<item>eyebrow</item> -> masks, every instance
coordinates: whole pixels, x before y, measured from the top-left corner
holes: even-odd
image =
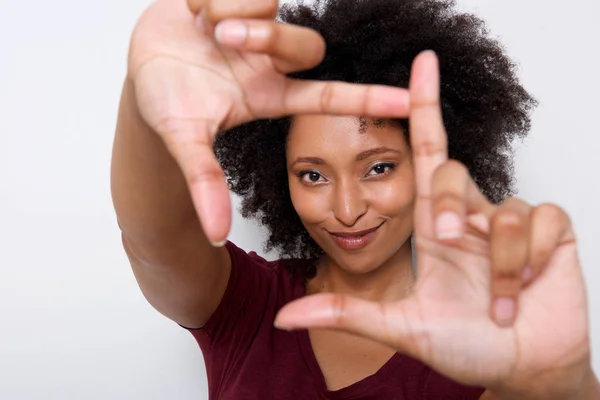
[[[391,148],[385,147],[377,147],[364,151],[360,153],[356,156],[356,161],[361,161],[375,155],[382,154],[390,152],[398,154],[403,154],[399,151]],[[323,165],[327,163],[323,159],[316,157],[298,157],[292,164],[292,166],[299,163],[305,163],[317,165]]]
[[[367,150],[360,153],[356,156],[356,160],[359,161],[366,159],[374,155],[376,155],[391,152],[398,154],[402,154],[401,152],[395,149],[390,148],[386,147],[379,147]]]

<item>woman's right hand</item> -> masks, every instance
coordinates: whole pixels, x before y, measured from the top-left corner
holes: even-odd
[[[409,98],[406,89],[322,81],[314,82],[289,79],[285,74],[313,68],[321,62],[325,53],[324,39],[314,30],[275,22],[278,0],[158,0],[148,8],[139,20],[132,36],[128,61],[128,77],[134,86],[139,113],[146,122],[162,139],[184,174],[197,212],[206,235],[213,244],[225,242],[231,223],[231,206],[227,184],[212,147],[214,137],[218,132],[255,119],[274,118],[296,114],[325,114],[404,118],[408,116]]]

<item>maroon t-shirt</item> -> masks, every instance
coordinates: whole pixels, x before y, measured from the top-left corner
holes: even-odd
[[[304,295],[305,288],[302,282],[294,279],[281,265],[283,261],[268,262],[253,252],[247,253],[228,242],[227,247],[232,261],[231,274],[225,294],[219,306],[205,326],[201,329],[190,330],[198,342],[203,353],[207,371],[210,400],[375,400],[478,400],[485,390],[465,387],[451,381],[419,362],[404,355],[396,354],[375,374],[340,390],[329,391],[312,349],[307,330],[288,332],[274,328],[273,323],[277,312],[285,304]]]

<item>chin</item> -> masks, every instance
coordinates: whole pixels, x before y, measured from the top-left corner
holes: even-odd
[[[331,258],[335,261],[338,266],[346,272],[355,275],[364,275],[369,274],[377,270],[387,260],[381,257],[382,252],[372,251],[363,251],[363,252],[340,254],[331,254]],[[375,254],[381,255],[379,257],[373,256]]]

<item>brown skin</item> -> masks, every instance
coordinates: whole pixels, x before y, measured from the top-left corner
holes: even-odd
[[[277,1],[247,2],[236,0],[157,0],[140,17],[131,38],[127,74],[123,91],[114,143],[111,179],[113,201],[123,239],[123,245],[143,294],[159,312],[178,323],[191,328],[202,327],[220,302],[228,281],[230,266],[229,254],[222,246],[230,227],[231,215],[229,194],[222,170],[213,153],[212,142],[218,127],[226,129],[257,118],[278,117],[291,114],[323,112],[380,117],[406,117],[408,110],[408,92],[404,89],[336,82],[301,82],[286,78],[286,73],[313,67],[322,61],[325,40],[319,34],[306,28],[280,24],[273,21],[278,5]],[[228,17],[260,18],[245,22],[250,30],[245,44],[224,46],[216,40],[212,27]],[[202,29],[198,27],[195,13],[201,9],[206,11]]]
[[[327,255],[327,260],[322,260],[331,284],[335,291],[361,293],[372,300],[397,299],[398,288],[396,283],[388,290],[383,290],[382,283],[387,286],[398,273],[398,268],[410,268],[411,255],[409,238],[412,230],[415,191],[410,149],[400,128],[390,124],[378,128],[372,123],[368,124],[366,132],[360,133],[360,121],[354,117],[302,116],[295,119],[289,135],[286,150],[290,192],[295,209],[308,232]],[[374,228],[379,226],[374,241],[361,250],[346,250],[337,245],[329,232],[350,233]],[[369,155],[365,152],[385,148],[390,149],[382,153]],[[313,173],[298,176],[309,171]]]
[[[211,246],[224,240],[230,227],[230,202],[223,174],[213,154],[211,144],[218,129],[226,129],[254,119],[303,114],[359,115],[389,118],[407,118],[410,110],[411,132],[420,131],[423,142],[411,146],[433,166],[438,167],[443,158],[433,162],[439,152],[440,119],[432,115],[439,108],[434,95],[438,81],[433,72],[438,69],[429,53],[412,71],[418,76],[411,90],[411,109],[407,90],[403,89],[329,82],[299,82],[286,77],[286,73],[310,68],[322,61],[324,39],[309,29],[278,24],[273,19],[278,1],[215,0],[157,0],[141,17],[132,37],[128,65],[114,147],[112,171],[112,192],[124,245],[141,288],[148,301],[165,316],[190,327],[202,327],[221,300],[229,275],[229,257],[224,249]],[[582,347],[577,367],[564,372],[551,360],[532,357],[524,372],[544,370],[545,375],[564,379],[543,379],[545,390],[557,390],[550,384],[579,382],[582,376],[586,377],[586,396],[598,394],[594,373],[589,373],[587,341]],[[325,263],[321,270],[329,273],[315,277],[315,291],[350,290],[350,283],[347,258],[332,251],[331,263]],[[461,189],[467,187],[467,177],[460,165],[448,163],[434,175],[434,187],[443,188],[448,179],[439,179],[447,172],[459,183],[444,191],[455,195],[435,204],[437,216],[443,208],[464,212],[452,199],[463,201]],[[494,262],[493,296],[519,296],[521,263],[504,263]],[[510,218],[495,218],[492,225],[510,233],[515,218],[525,220],[530,209],[515,202],[504,209]],[[352,214],[358,187],[352,186],[339,192],[343,196],[348,191],[351,210],[335,207],[339,219],[353,225]],[[484,372],[460,368],[455,358],[430,360],[434,368],[444,368],[453,374]],[[235,22],[241,22],[249,31],[245,40],[236,40],[225,32]],[[497,398],[515,399],[503,380],[495,380]],[[389,355],[383,345],[373,349],[372,369]],[[361,262],[353,272],[368,272],[362,276],[376,276],[375,263]],[[416,172],[417,182],[430,182],[435,168],[421,168]],[[555,220],[560,210],[544,207],[537,220]],[[442,294],[455,286],[442,279],[443,285],[430,285],[431,294]],[[385,329],[369,332],[381,343],[389,342]],[[477,311],[489,330],[493,330],[487,309]],[[494,369],[507,366],[501,356],[488,359]],[[454,270],[436,267],[426,269],[432,274],[454,274]],[[479,302],[488,301],[491,294],[475,287]],[[420,216],[426,208],[416,206],[416,221],[430,227]],[[197,28],[195,16],[206,10],[203,27]],[[472,302],[451,308],[456,313],[468,311]],[[464,325],[456,337],[465,332],[481,337],[479,329],[465,330]],[[365,370],[343,378],[350,382],[365,374]],[[524,236],[505,234],[506,238],[521,239],[516,245],[525,243]],[[475,345],[463,349],[460,358],[469,351],[479,354]],[[568,315],[576,309],[568,304],[560,315]],[[536,389],[527,387],[537,380],[526,380],[519,389]],[[376,219],[393,215],[382,208]],[[222,21],[231,17],[255,19],[240,21]],[[548,339],[561,342],[553,329]],[[440,350],[447,351],[454,349],[440,342]],[[391,317],[385,323],[396,324],[402,321]],[[400,261],[381,269],[400,267]],[[560,342],[557,351],[568,349]],[[325,222],[318,217],[311,225]],[[354,303],[348,310],[365,305]],[[348,176],[344,175],[341,181],[346,186]],[[214,36],[213,26],[222,34]],[[572,325],[561,324],[558,328],[567,328]],[[374,293],[367,288],[362,294]],[[371,318],[382,314],[370,313]]]
[[[426,52],[418,56],[413,65],[410,87],[411,97],[410,136],[416,187],[414,230],[418,263],[418,278],[409,297],[396,301],[377,302],[341,293],[321,293],[294,301],[283,308],[275,319],[276,326],[285,329],[327,329],[354,334],[386,344],[400,352],[409,354],[457,382],[489,388],[484,398],[522,400],[546,399],[567,400],[599,398],[598,383],[590,364],[590,347],[586,292],[574,234],[568,215],[558,206],[550,204],[531,206],[521,199],[511,198],[499,206],[491,204],[483,196],[463,165],[448,158],[447,137],[442,119],[440,100],[439,67],[434,53]],[[526,265],[534,270],[525,278]]]
[[[180,324],[193,328],[202,326],[218,305],[229,279],[230,263],[228,252],[224,249],[211,246],[199,223],[183,174],[159,137],[141,118],[133,93],[133,83],[127,78],[123,91],[113,149],[111,172],[111,188],[114,205],[122,233],[122,242],[136,279],[144,295],[157,311]]]
[[[380,127],[370,122],[363,133],[357,117],[313,116],[295,117],[286,147],[290,193],[295,209],[309,233],[326,254],[319,262],[317,276],[307,284],[307,295],[319,293],[343,293],[374,301],[398,300],[406,296],[414,282],[411,247],[409,238],[412,231],[415,188],[411,152],[401,128],[388,123]],[[346,387],[373,374],[389,360],[396,350],[374,341],[339,332],[320,330],[309,330],[314,352],[330,391]],[[346,250],[337,245],[329,232],[357,232],[375,227],[381,225],[373,241],[364,248],[357,250]],[[390,150],[364,157],[366,151],[383,148]]]

